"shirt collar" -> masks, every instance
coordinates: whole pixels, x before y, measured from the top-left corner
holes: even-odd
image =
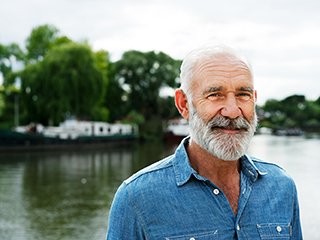
[[[258,167],[253,161],[250,156],[246,155],[245,155],[241,157],[241,171],[253,182],[255,182],[258,178],[260,176],[266,175],[267,173],[267,171],[261,167]]]
[[[175,174],[177,186],[181,186],[185,184],[190,179],[191,175],[196,174],[195,170],[191,167],[187,153],[186,149],[186,145],[189,144],[189,138],[191,137],[185,137],[177,148],[174,155],[173,166]]]
[[[186,147],[189,142],[190,137],[187,137],[182,140],[180,144],[177,148],[174,155],[173,165],[176,181],[177,186],[181,186],[188,182],[192,175],[196,177],[197,179],[202,180],[206,179],[202,177],[191,167],[186,149]],[[264,175],[268,173],[260,167],[258,168],[249,155],[245,155],[241,158],[242,172],[254,182],[258,179],[259,175]]]

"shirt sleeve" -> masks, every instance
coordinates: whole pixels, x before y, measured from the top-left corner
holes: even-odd
[[[298,199],[296,186],[294,184],[294,209],[292,225],[292,239],[302,240],[303,239],[302,234],[301,225],[300,220],[299,207]]]
[[[141,224],[138,219],[138,216],[133,206],[128,193],[127,186],[124,182],[118,189],[113,200],[109,214],[108,231],[107,230],[106,240],[129,240],[133,239],[137,240],[141,240],[145,239],[143,229]]]

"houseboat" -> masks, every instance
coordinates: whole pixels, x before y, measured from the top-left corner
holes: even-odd
[[[88,121],[66,120],[58,126],[53,126],[45,127],[40,124],[31,124],[27,126],[19,126],[12,130],[0,130],[0,150],[4,151],[14,149],[27,149],[34,148],[41,149],[72,146],[87,145],[110,143],[119,142],[131,141],[138,138],[138,129],[137,125],[116,123],[114,124],[103,122]]]
[[[165,136],[165,141],[172,142],[178,142],[182,140],[184,138],[189,135],[189,125],[187,120],[183,119],[171,119],[173,120],[169,120],[166,128],[165,131],[164,138]]]

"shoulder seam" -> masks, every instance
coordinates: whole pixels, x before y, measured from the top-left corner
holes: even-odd
[[[167,161],[168,162],[175,156],[171,155],[146,167],[142,169],[141,169],[125,180],[124,181],[125,184],[128,185],[130,184],[139,178],[147,174],[154,172],[160,171],[164,169],[166,169],[173,166],[172,162],[165,165],[159,166],[161,167],[155,166]]]
[[[263,161],[259,159],[252,157],[251,158],[254,163],[261,164],[276,166],[277,167],[284,170],[283,167],[282,167],[275,163]]]

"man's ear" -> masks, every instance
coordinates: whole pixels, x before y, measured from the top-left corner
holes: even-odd
[[[181,115],[184,119],[188,120],[189,116],[189,111],[187,98],[186,94],[181,90],[183,89],[176,89],[175,94],[175,103],[176,107]]]

